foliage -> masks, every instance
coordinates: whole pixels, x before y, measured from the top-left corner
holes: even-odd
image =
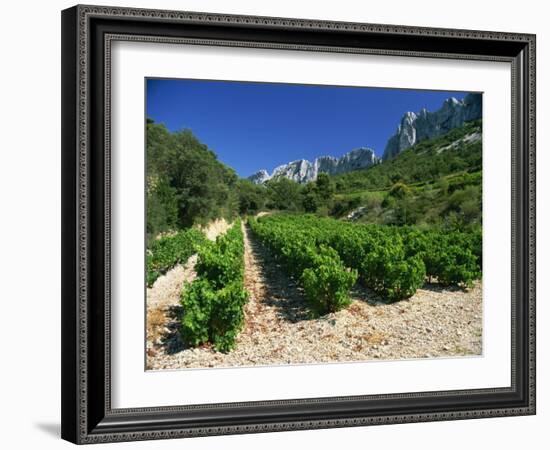
[[[164,231],[176,229],[178,225],[178,202],[176,189],[171,186],[165,178],[158,178],[148,177],[147,204],[147,222],[146,227],[149,237],[155,236],[159,233]]]
[[[243,308],[248,299],[248,295],[247,291],[243,289],[242,280],[234,280],[216,292],[212,306],[209,324],[210,335],[210,339],[218,351],[227,352],[234,348],[236,338],[243,325],[244,319],[244,313]]]
[[[196,346],[208,342],[209,338],[209,328],[212,306],[216,298],[216,293],[207,279],[197,279],[191,283],[187,283],[184,287],[181,297],[181,304],[184,310],[181,320],[180,334],[184,343],[189,346]]]
[[[357,273],[355,270],[347,271],[337,253],[331,247],[321,246],[318,253],[313,257],[311,267],[306,268],[302,274],[301,279],[309,305],[316,314],[322,314],[335,312],[351,304],[351,300],[348,293],[354,284],[357,278]]]
[[[423,141],[402,152],[396,157],[365,169],[354,171],[333,177],[339,193],[354,192],[361,190],[377,190],[386,189],[399,181],[409,185],[419,183],[435,182],[445,176],[466,170],[471,173],[480,171],[482,167],[481,141],[463,141],[463,137],[476,133],[481,133],[481,119],[467,123],[463,126],[452,130],[448,133],[442,136]]]
[[[147,253],[146,266],[147,264],[147,285],[151,287],[158,277],[179,263],[183,263],[203,245],[207,242],[203,233],[196,229],[189,229],[172,235],[168,235],[151,241]]]
[[[235,280],[239,280],[242,282],[244,272],[243,257],[243,235],[240,226],[233,225],[226,234],[218,236],[215,243],[204,246],[200,252],[195,268],[198,276],[209,280],[215,289],[220,289]]]
[[[316,212],[321,209],[328,210],[332,207],[335,190],[335,186],[330,176],[325,173],[319,173],[316,180],[302,185],[292,180],[282,177],[275,179],[269,180],[265,185],[266,192],[268,200],[266,206],[272,209],[299,212],[303,211],[308,212]]]
[[[278,214],[263,217],[251,221],[251,227],[264,243],[269,248],[280,258],[291,275],[307,283],[312,293],[315,280],[318,284],[316,292],[334,292],[326,278],[320,277],[313,269],[318,255],[333,255],[334,267],[349,267],[356,270],[360,281],[389,301],[394,301],[412,296],[427,278],[444,285],[471,285],[473,281],[481,276],[481,227],[473,228],[467,231],[451,231],[441,228],[422,230],[417,227],[401,227],[357,224],[309,215]],[[306,269],[311,269],[305,279],[302,275]],[[331,301],[320,300],[327,305]]]
[[[401,199],[402,199],[411,195],[411,190],[406,184],[402,182],[398,182],[393,185],[389,191],[389,195],[396,198]]]
[[[182,305],[185,311],[182,317],[181,330],[181,336],[184,343],[190,346],[197,346],[211,341],[217,351],[228,352],[234,347],[235,340],[242,326],[244,318],[243,307],[247,300],[247,293],[237,279],[216,291],[208,279],[198,279],[191,283],[187,284],[182,293]]]
[[[241,215],[253,214],[263,209],[265,205],[267,196],[267,191],[266,186],[255,184],[249,180],[241,179],[236,183],[236,190],[239,204],[238,208]]]
[[[197,223],[204,223],[213,218],[222,217],[232,218],[236,213],[239,205],[236,188],[238,177],[234,171],[217,160],[216,155],[196,138],[190,130],[183,130],[172,133],[162,124],[158,124],[148,119],[147,128],[147,231],[149,236],[154,236],[163,231],[189,227]]]
[[[405,257],[402,243],[399,243],[400,238],[394,236],[385,242],[378,241],[365,256],[364,260],[360,266],[363,281],[376,292],[391,301],[399,300],[410,297],[423,285],[426,274],[424,262],[417,256]]]
[[[281,178],[269,180],[266,184],[268,202],[267,205],[270,208],[280,210],[299,211],[301,208],[301,186],[296,182],[286,178],[282,177]]]
[[[239,218],[227,233],[210,243],[194,226],[222,216],[231,220],[238,215],[252,215],[266,208],[287,212],[249,220],[252,230],[280,262],[283,268],[302,285],[309,306],[315,316],[337,311],[350,305],[350,290],[357,280],[390,302],[412,296],[426,280],[444,285],[469,286],[482,275],[482,244],[481,221],[482,189],[481,140],[463,138],[481,132],[481,121],[471,122],[442,136],[421,142],[382,164],[336,176],[320,173],[315,181],[302,185],[283,177],[259,185],[239,178],[233,170],[219,161],[214,152],[196,138],[190,130],[171,132],[163,125],[147,120],[147,283],[150,287],[160,275],[198,251],[197,280],[185,285],[181,294],[182,307],[181,336],[186,345],[194,346],[210,343],[219,351],[228,352],[233,348],[244,321],[243,308],[248,298],[244,285],[244,245],[241,224]],[[320,216],[329,214],[341,217],[358,208],[366,224],[346,222]]]
[[[250,223],[252,230],[283,264],[283,266],[289,274],[302,283],[313,314],[317,315],[336,311],[348,305],[349,301],[348,291],[355,282],[357,275],[355,271],[350,271],[345,267],[337,253],[331,248],[317,244],[314,237],[305,229],[287,227],[283,223],[251,219]]]
[[[332,208],[330,212],[331,216],[340,217],[353,210],[360,206],[363,200],[361,196],[356,196],[347,199],[341,200],[335,200],[333,204]]]
[[[218,236],[215,243],[211,243],[202,247],[200,251],[196,268],[198,276],[196,280],[186,285],[181,294],[181,303],[183,310],[180,333],[183,341],[190,346],[195,346],[208,342],[212,343],[217,351],[228,352],[234,347],[236,338],[243,325],[244,315],[243,308],[248,298],[248,294],[244,288],[244,249],[243,236],[240,220],[236,220],[234,225],[229,229],[225,235]]]
[[[319,205],[319,197],[316,189],[315,184],[310,182],[305,185],[302,189],[301,196],[302,194],[302,207],[305,212],[312,213],[316,212]]]
[[[481,174],[477,172],[472,174],[458,174],[441,179],[435,183],[431,183],[420,186],[412,186],[397,182],[391,192],[365,192],[336,196],[335,204],[348,205],[353,199],[361,198],[359,204],[355,201],[355,208],[363,207],[361,222],[374,223],[388,225],[427,225],[455,229],[466,229],[472,226],[481,224],[482,214],[482,193]],[[382,194],[384,199],[380,202],[375,199]],[[342,216],[342,211],[334,211],[336,216]]]
[[[329,174],[320,172],[314,182],[308,182],[302,189],[302,211],[309,212],[326,211],[327,214],[333,207],[333,200],[335,192],[335,186]]]
[[[435,230],[421,232],[414,229],[405,229],[401,232],[406,238],[406,252],[410,255],[417,255],[425,262],[426,274],[430,279],[435,279],[439,283],[445,285],[453,285],[464,284],[470,287],[474,280],[481,277],[481,253],[482,249],[481,234],[481,228],[479,227],[468,232],[452,231],[439,231]]]
[[[440,226],[452,229],[464,229],[473,224],[481,224],[482,180],[482,139],[464,139],[481,133],[481,121],[466,123],[463,127],[454,129],[445,135],[418,143],[392,159],[368,168],[330,177],[337,189],[331,214],[339,218],[355,208],[362,207],[360,222],[390,225],[423,225]],[[371,195],[382,196],[382,201],[373,201]]]

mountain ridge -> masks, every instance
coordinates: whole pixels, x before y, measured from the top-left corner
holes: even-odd
[[[276,167],[271,174],[264,168],[247,178],[255,184],[262,184],[272,179],[278,179],[282,177],[301,183],[313,182],[321,172],[331,175],[336,175],[370,167],[390,160],[405,150],[422,141],[443,135],[455,128],[461,127],[467,122],[482,118],[482,96],[478,93],[469,93],[461,101],[453,97],[446,99],[438,110],[431,112],[424,107],[417,113],[409,111],[404,113],[395,133],[387,141],[382,158],[376,156],[373,149],[366,147],[360,147],[349,152],[338,158],[331,156],[319,156],[313,162],[303,159],[299,159]]]
[[[385,148],[382,160],[385,161],[396,156],[404,150],[424,140],[440,136],[455,128],[462,126],[466,122],[481,118],[482,112],[482,101],[481,94],[473,93],[468,93],[462,101],[452,97],[445,100],[441,108],[433,112],[429,112],[426,108],[423,108],[417,113],[409,111],[404,114],[394,135],[389,138]]]
[[[327,155],[318,157],[312,162],[305,159],[296,160],[276,167],[270,175],[264,168],[247,178],[257,184],[261,184],[272,179],[277,179],[283,177],[301,183],[313,181],[317,178],[318,173],[326,173],[330,175],[335,175],[358,169],[367,168],[380,162],[380,160],[374,153],[372,149],[365,147],[360,147],[344,154],[339,158]]]

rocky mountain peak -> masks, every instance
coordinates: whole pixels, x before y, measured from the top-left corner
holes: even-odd
[[[377,157],[372,149],[365,147],[356,148],[339,158],[332,156],[320,156],[312,162],[302,159],[290,162],[276,167],[271,174],[264,169],[248,177],[253,183],[261,184],[271,179],[283,177],[302,183],[316,180],[319,173],[325,173],[333,175],[366,168],[397,156],[401,152],[421,141],[442,135],[455,128],[462,126],[465,122],[482,118],[482,94],[473,93],[465,96],[463,100],[459,100],[454,97],[447,98],[438,110],[431,112],[424,107],[417,113],[409,111],[404,114],[401,119],[394,135],[387,141],[382,160]]]
[[[263,169],[248,177],[249,180],[256,184],[262,184],[269,180],[270,176],[267,170]]]
[[[299,183],[304,183],[316,180],[319,173],[325,173],[332,175],[369,167],[379,162],[372,149],[363,147],[352,150],[339,158],[332,156],[323,156],[316,158],[313,162],[303,159],[298,160],[276,167],[271,175],[265,170],[261,170],[247,178],[255,183],[260,184],[264,183],[270,179],[276,179],[282,177],[290,179]]]
[[[394,157],[404,150],[421,141],[442,135],[454,128],[462,126],[465,122],[481,118],[482,114],[482,99],[481,94],[467,94],[462,101],[452,97],[444,101],[440,109],[431,113],[425,108],[416,114],[412,112],[406,112],[402,118],[396,132],[388,141],[383,156],[383,160],[387,160]]]

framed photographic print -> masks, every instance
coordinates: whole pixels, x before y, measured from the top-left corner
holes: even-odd
[[[62,12],[62,387],[62,437],[75,444],[535,414],[535,35],[91,6],[76,6]]]

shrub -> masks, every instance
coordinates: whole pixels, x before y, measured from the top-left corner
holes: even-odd
[[[280,254],[286,265],[287,270],[294,278],[299,278],[305,269],[310,266],[315,255],[316,250],[312,243],[298,238],[292,240],[283,244],[283,246],[280,250]]]
[[[347,293],[356,281],[357,276],[356,272],[346,270],[337,252],[328,246],[328,240],[305,224],[303,228],[292,224],[293,220],[290,216],[285,224],[284,215],[280,222],[276,217],[272,221],[254,220],[250,221],[251,228],[260,239],[275,255],[283,264],[287,272],[301,283],[305,290],[305,294],[312,311],[316,315],[336,311],[348,305],[350,301]],[[295,216],[298,222],[301,218],[305,221],[321,221],[326,220],[307,216]]]
[[[349,305],[351,302],[348,292],[357,280],[357,272],[354,270],[346,270],[336,251],[328,247],[322,246],[319,250],[318,254],[314,256],[311,267],[305,269],[302,274],[301,279],[308,302],[314,312],[321,315],[328,313],[335,312]]]
[[[481,269],[482,243],[481,228],[479,227],[470,232],[447,232],[441,231],[421,232],[416,230],[406,233],[407,255],[417,255],[423,260],[426,267],[426,273],[430,280],[445,285],[456,285],[463,284],[470,287],[474,280],[481,276]]]
[[[244,276],[244,245],[240,219],[224,235],[219,236],[215,243],[211,243],[202,247],[199,256],[196,267],[198,277],[193,283],[186,285],[181,295],[181,303],[183,307],[182,325],[180,331],[183,341],[190,346],[196,346],[206,342],[211,342],[217,351],[228,352],[234,347],[236,338],[242,327],[244,316],[243,307],[249,297],[243,286]]]
[[[389,195],[395,198],[402,199],[406,197],[411,195],[411,189],[405,184],[401,182],[397,182],[399,183],[396,183],[391,187],[389,191]]]
[[[470,287],[473,285],[473,280],[479,278],[480,274],[478,270],[476,258],[468,248],[461,247],[457,245],[450,245],[439,251],[438,266],[438,271],[437,276],[440,283],[446,285],[450,285],[462,283]]]
[[[415,294],[418,288],[422,286],[424,282],[426,274],[424,263],[419,257],[412,257],[394,262],[386,266],[386,273],[384,287],[382,292],[389,300],[394,301],[408,298]]]
[[[244,315],[243,308],[248,299],[248,292],[242,288],[242,283],[237,280],[227,285],[218,291],[212,303],[209,325],[209,337],[217,351],[227,352],[233,349],[235,344],[235,340],[242,327],[244,320]]]
[[[437,228],[402,226],[383,226],[371,224],[358,224],[307,215],[280,215],[266,216],[250,222],[253,231],[284,265],[289,273],[313,291],[315,282],[320,283],[320,276],[316,271],[315,260],[321,246],[330,247],[337,253],[343,266],[357,270],[361,282],[388,300],[392,301],[410,297],[424,282],[426,276],[442,284],[468,285],[481,276],[482,250],[481,227],[477,226],[460,231]],[[301,276],[306,269],[310,269],[306,277]]]
[[[236,239],[231,236],[224,236],[217,240],[215,244],[205,246],[199,254],[196,266],[195,265],[198,276],[209,279],[215,289],[219,289],[233,281],[233,280],[242,279],[243,275],[242,248],[243,243],[242,240]]]
[[[146,262],[147,266],[147,285],[151,286],[159,276],[165,273],[177,264],[185,262],[193,254],[197,251],[199,247],[207,242],[206,238],[203,233],[196,229],[184,230],[172,235],[162,237],[151,242],[148,249]]]
[[[180,332],[183,342],[189,346],[196,346],[204,343],[209,340],[209,327],[212,305],[216,298],[216,293],[210,284],[207,279],[198,279],[188,284],[184,288],[181,295],[181,303],[183,310]]]
[[[378,241],[364,259],[361,265],[361,275],[365,284],[379,294],[391,301],[399,300],[412,296],[424,282],[426,271],[423,261],[417,256],[406,257],[402,239],[398,236],[389,235]]]

